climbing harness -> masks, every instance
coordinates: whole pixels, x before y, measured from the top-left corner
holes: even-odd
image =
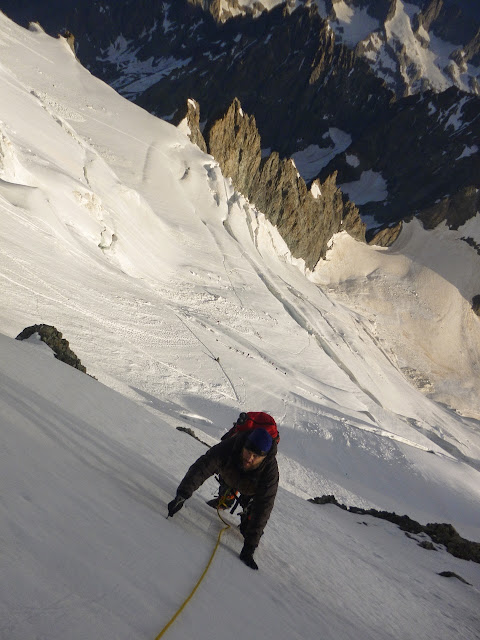
[[[220,510],[226,498],[226,492],[220,499],[217,508],[217,514],[219,518],[225,526],[218,533],[216,544],[208,562],[202,574],[190,594],[183,603],[174,615],[161,631],[154,640],[158,640],[163,637],[167,630],[170,628],[192,598],[206,575],[212,563],[221,541],[223,533],[231,527],[231,524],[224,520],[220,512]]]

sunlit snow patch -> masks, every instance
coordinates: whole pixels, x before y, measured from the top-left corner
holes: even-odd
[[[121,70],[121,76],[111,85],[122,94],[131,99],[135,98],[137,94],[144,91],[157,82],[163,77],[168,75],[173,71],[190,63],[191,58],[181,60],[170,56],[161,58],[156,60],[152,57],[146,60],[138,60],[137,55],[139,48],[134,49],[134,43],[120,35],[109,47],[102,52],[103,56],[96,58],[102,62],[108,62],[117,66],[117,70]]]
[[[477,145],[472,145],[471,147],[465,146],[462,152],[456,159],[458,160],[465,157],[468,157],[477,153],[478,153],[479,149]]]
[[[312,196],[316,199],[320,197],[321,195],[321,190],[319,184],[319,183],[316,179],[312,184],[311,188],[311,192]]]
[[[448,119],[443,127],[446,129],[449,127],[453,127],[453,130],[456,131],[464,124],[461,116],[462,116],[463,107],[469,98],[464,97],[456,104],[451,107],[447,113]]]
[[[379,202],[385,200],[388,195],[387,186],[386,182],[381,174],[370,170],[362,172],[359,180],[339,185],[339,188],[348,195],[349,199],[357,205],[362,205],[371,202]]]
[[[316,177],[323,168],[337,155],[343,152],[350,146],[352,139],[349,134],[339,129],[331,127],[326,134],[322,137],[330,140],[331,144],[327,147],[321,147],[317,145],[310,145],[301,151],[292,154],[292,157],[299,172],[304,180],[308,181]]]
[[[350,166],[355,167],[355,168],[359,166],[360,162],[358,158],[358,157],[353,154],[346,154],[346,161]]]
[[[350,7],[343,0],[333,5],[336,16],[336,21],[331,24],[336,34],[342,42],[349,46],[353,47],[359,42],[366,38],[371,33],[377,30],[380,26],[379,21],[368,14],[366,8]]]

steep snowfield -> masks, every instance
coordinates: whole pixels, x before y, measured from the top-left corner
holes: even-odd
[[[153,637],[175,612],[209,559],[220,523],[202,500],[212,495],[214,483],[207,484],[172,522],[165,519],[165,505],[189,464],[205,446],[172,428],[190,426],[206,441],[215,443],[241,410],[265,409],[276,417],[281,431],[281,493],[258,555],[260,574],[253,574],[237,560],[241,540],[235,531],[228,532],[203,589],[171,631],[171,637],[476,638],[479,566],[421,549],[392,525],[304,502],[309,497],[333,492],[341,502],[404,512],[422,522],[450,521],[465,537],[478,540],[480,434],[477,423],[431,401],[411,384],[401,369],[410,351],[421,351],[415,328],[425,318],[425,306],[411,304],[411,291],[402,291],[417,268],[407,240],[423,237],[414,228],[407,238],[404,253],[383,250],[381,265],[370,268],[379,251],[355,244],[348,250],[365,252],[348,275],[337,237],[330,258],[307,280],[274,229],[239,195],[234,193],[213,159],[203,154],[179,131],[127,102],[79,65],[65,41],[26,31],[0,15],[1,535],[0,637]],[[351,310],[359,293],[370,294],[371,275],[389,277],[398,310],[407,303],[405,346],[384,328],[390,317],[384,308],[376,327],[368,305]],[[24,327],[37,323],[55,324],[98,382],[56,361],[42,345],[13,341]],[[462,413],[478,416],[478,317],[463,325],[471,345],[455,366],[463,367]],[[458,346],[464,309],[449,288],[450,313],[439,330],[439,345],[446,335]],[[440,372],[450,395],[458,379],[458,370]],[[436,576],[440,570],[453,570],[474,586]],[[338,284],[357,277],[358,287],[350,299]],[[443,295],[434,271],[430,272],[432,294]]]
[[[0,414],[2,418],[0,528],[2,540],[0,606],[0,637],[10,640],[37,638],[83,640],[87,638],[155,638],[182,604],[206,566],[222,523],[204,501],[215,490],[213,481],[204,486],[171,521],[166,519],[166,504],[191,461],[204,451],[206,447],[173,428],[178,420],[150,412],[85,375],[57,361],[36,345],[0,336]],[[319,508],[281,489],[264,540],[256,554],[261,570],[255,574],[238,560],[242,539],[234,527],[225,533],[211,568],[197,593],[165,637],[207,639],[264,637],[268,640],[317,638],[354,640],[478,638],[479,565],[453,558],[442,551],[425,551],[393,525],[370,517],[350,515],[333,506]],[[437,575],[443,571],[452,571],[472,585]]]
[[[425,231],[416,219],[405,225],[399,239],[390,250],[355,243],[345,232],[336,237],[326,261],[318,269],[311,279],[324,286],[328,286],[329,294],[370,320],[372,331],[381,344],[385,346],[398,365],[413,382],[439,402],[443,402],[478,420],[480,413],[476,399],[480,391],[478,385],[480,354],[479,320],[472,312],[470,300],[480,288],[478,253],[464,242],[464,238],[478,238],[480,234],[480,214],[455,231],[448,230],[444,224],[431,231]]]

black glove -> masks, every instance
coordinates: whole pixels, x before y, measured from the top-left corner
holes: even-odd
[[[169,517],[173,517],[183,506],[185,501],[185,498],[177,494],[175,498],[168,505],[168,515]]]
[[[255,550],[254,546],[248,544],[244,544],[240,556],[241,561],[245,564],[250,568],[254,570],[258,570],[258,566],[253,558],[253,555]]]

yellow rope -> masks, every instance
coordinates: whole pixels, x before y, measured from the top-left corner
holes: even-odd
[[[155,640],[158,640],[163,637],[166,632],[172,625],[190,601],[206,575],[211,565],[220,543],[223,533],[229,529],[231,525],[223,519],[220,513],[219,508],[221,505],[224,498],[222,498],[217,507],[217,513],[219,518],[226,526],[221,529],[218,534],[217,541],[209,560],[202,574],[190,594],[186,599],[178,610],[162,630],[156,637]]]

